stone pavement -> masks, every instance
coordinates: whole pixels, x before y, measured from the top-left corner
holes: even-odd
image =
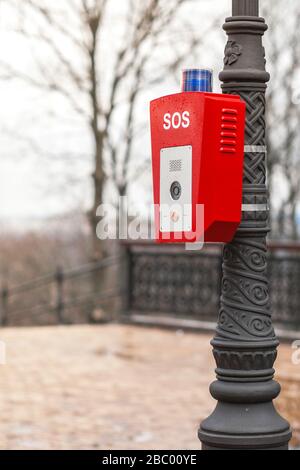
[[[208,391],[209,383],[214,379],[213,372],[214,365],[209,344],[210,337],[206,335],[127,326],[108,325],[104,326],[78,326],[8,329],[0,330],[0,339],[6,343],[7,355],[7,364],[0,366],[0,449],[194,449],[198,449],[197,428],[200,421],[210,413],[214,405]],[[288,414],[297,430],[294,443],[300,443],[300,366],[293,365],[291,361],[292,348],[285,344],[280,350],[277,368],[284,388],[278,405],[284,413]]]

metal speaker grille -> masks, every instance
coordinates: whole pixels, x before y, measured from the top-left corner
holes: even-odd
[[[171,162],[170,160],[169,166],[170,172],[178,172],[182,171],[182,161],[180,160],[172,160]]]

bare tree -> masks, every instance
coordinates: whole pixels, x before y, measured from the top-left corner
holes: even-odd
[[[181,63],[201,42],[205,35],[203,29],[196,34],[194,29],[187,20],[181,22],[181,34],[184,30],[184,39],[175,43],[174,39],[178,31],[178,17],[185,6],[194,0],[153,0],[117,2],[110,0],[80,0],[53,2],[45,0],[2,0],[16,13],[17,23],[14,32],[29,41],[35,66],[32,73],[25,73],[15,64],[0,62],[0,74],[4,79],[20,78],[31,86],[58,94],[63,97],[70,107],[87,124],[93,143],[93,203],[89,216],[91,231],[93,238],[93,258],[98,259],[103,256],[101,244],[95,235],[97,222],[96,209],[102,201],[104,184],[108,179],[113,182],[117,193],[121,195],[126,194],[130,180],[138,177],[145,167],[146,159],[134,165],[129,165],[133,155],[133,147],[136,136],[141,131],[142,125],[137,125],[136,109],[141,93],[148,87],[159,83],[164,75],[177,69]],[[112,15],[117,3],[121,10],[120,15]],[[155,72],[155,63],[160,67]],[[212,29],[212,24],[208,24],[208,30]],[[117,28],[114,21],[118,22]]]

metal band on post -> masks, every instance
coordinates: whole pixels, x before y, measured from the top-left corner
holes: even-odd
[[[265,69],[265,53],[262,43],[262,38],[267,28],[264,19],[259,17],[259,0],[233,0],[233,16],[227,19],[224,28],[229,38],[225,49],[224,70],[220,75],[224,93],[238,94],[246,102],[247,110],[245,145],[244,183],[243,198],[243,220],[233,242],[224,247],[223,260],[223,272],[220,313],[216,335],[212,342],[214,356],[217,364],[217,381],[211,385],[211,394],[219,403],[211,416],[202,423],[198,434],[204,450],[243,450],[287,450],[291,435],[290,425],[276,412],[273,401],[280,394],[280,386],[274,380],[274,364],[277,354],[278,342],[272,324],[267,266],[268,202],[266,183],[265,95],[266,85],[270,78]],[[259,210],[246,210],[255,207]]]

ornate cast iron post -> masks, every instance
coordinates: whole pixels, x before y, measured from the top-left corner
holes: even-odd
[[[243,213],[243,220],[234,240],[231,244],[225,246],[223,256],[223,273],[220,316],[216,335],[212,342],[214,356],[217,364],[217,381],[211,385],[211,394],[218,402],[216,409],[210,417],[201,424],[199,435],[204,450],[243,449],[287,450],[291,435],[290,425],[279,416],[272,402],[280,394],[280,386],[273,380],[274,374],[273,366],[277,355],[278,342],[272,326],[267,268],[267,254],[266,239],[268,231],[267,195],[266,182],[265,101],[266,84],[270,78],[265,69],[265,54],[261,39],[267,29],[264,19],[259,17],[259,0],[233,0],[233,16],[227,19],[224,28],[228,36],[228,42],[225,50],[224,69],[220,75],[224,93],[239,94],[247,104],[247,114],[245,150]]]

